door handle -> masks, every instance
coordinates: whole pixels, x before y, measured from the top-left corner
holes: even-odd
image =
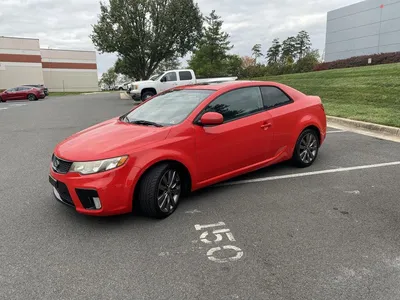
[[[266,130],[267,129],[273,126],[272,125],[272,124],[268,122],[266,122],[262,124],[261,127],[261,128]]]

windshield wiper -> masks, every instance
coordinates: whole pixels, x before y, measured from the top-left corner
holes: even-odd
[[[157,124],[159,123],[143,120],[135,120],[137,121],[132,121],[129,123],[134,124],[149,126],[162,127],[164,126],[160,124]]]

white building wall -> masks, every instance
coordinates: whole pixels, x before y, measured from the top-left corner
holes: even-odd
[[[0,90],[2,90],[24,84],[43,84],[44,82],[41,59],[39,40],[37,39],[14,38],[10,37],[0,37]]]
[[[41,50],[44,77],[44,81],[50,92],[55,91],[59,92],[63,91],[67,92],[72,91],[84,92],[99,91],[98,82],[96,55],[95,51],[77,51],[67,50],[45,49]]]
[[[327,17],[326,43],[325,52],[325,61],[331,61],[348,58],[355,56],[367,55],[390,52],[396,52],[400,51],[400,0],[367,0],[352,5],[328,12]]]

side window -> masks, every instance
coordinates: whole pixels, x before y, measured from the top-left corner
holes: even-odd
[[[16,88],[11,88],[6,91],[8,92],[15,92],[16,90]]]
[[[177,81],[177,77],[176,72],[170,72],[166,74],[163,78],[165,81],[166,82]]]
[[[279,89],[275,87],[269,86],[263,86],[265,87],[261,87],[261,91],[265,108],[269,109],[287,104],[291,103],[292,101],[290,98]]]
[[[224,118],[224,122],[229,122],[229,121],[247,116],[263,110],[263,106],[261,93],[259,87],[249,87],[247,88],[242,88],[235,90],[229,92],[222,95],[215,100],[206,107],[206,112],[217,112],[222,114]]]
[[[181,81],[190,80],[192,80],[192,75],[190,71],[181,71],[180,73],[179,71],[179,76]]]

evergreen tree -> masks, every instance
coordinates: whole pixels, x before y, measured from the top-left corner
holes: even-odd
[[[252,53],[254,57],[256,62],[257,62],[257,59],[263,56],[262,52],[261,51],[261,44],[255,44],[252,49]]]
[[[198,45],[193,52],[193,54],[189,62],[189,67],[193,69],[199,76],[217,76],[222,75],[226,72],[225,68],[227,64],[226,62],[228,58],[228,51],[234,47],[230,45],[229,34],[222,31],[222,26],[223,22],[218,14],[217,16],[214,9],[209,16],[205,17],[206,26],[203,29],[203,35]]]
[[[310,51],[311,47],[311,43],[309,34],[305,31],[303,30],[299,32],[296,38],[296,53],[300,60],[302,58]]]
[[[275,38],[272,42],[272,46],[268,49],[267,54],[266,56],[268,60],[268,64],[274,64],[278,62],[280,55],[281,51],[281,47],[282,47],[279,41],[279,39]]]

